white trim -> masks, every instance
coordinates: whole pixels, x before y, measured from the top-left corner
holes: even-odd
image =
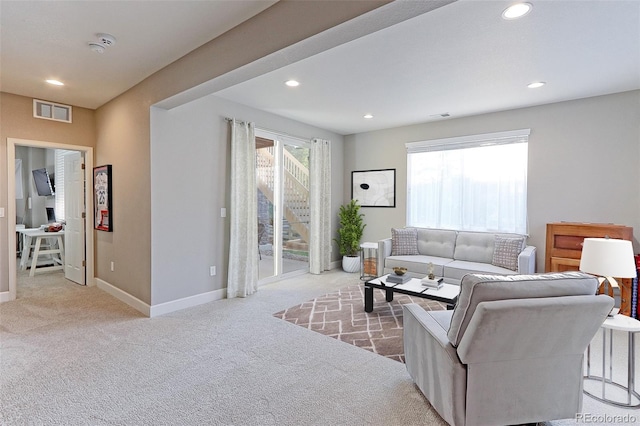
[[[4,291],[6,292],[0,292],[0,303],[7,302],[13,300],[15,300],[11,298],[11,293],[8,291]]]
[[[518,138],[528,137],[530,134],[530,129],[521,129],[517,130],[489,133],[437,139],[404,143],[408,153],[415,153],[434,150],[435,149],[446,149],[454,147],[469,147],[473,145],[477,146],[489,141],[496,143],[509,143],[517,141]]]
[[[99,278],[96,278],[98,288],[106,292],[122,302],[130,306],[140,312],[147,317],[151,318],[207,303],[214,301],[221,300],[226,298],[226,288],[216,290],[167,302],[151,306],[137,298]]]
[[[214,301],[221,300],[226,298],[226,288],[216,290],[187,297],[159,304],[150,307],[150,317],[154,317],[189,308]]]
[[[91,182],[90,172],[94,168],[93,147],[56,143],[52,142],[11,138],[7,138],[7,173],[8,195],[7,211],[8,219],[7,223],[8,229],[8,242],[9,263],[8,267],[9,283],[9,299],[0,298],[0,302],[16,300],[17,273],[16,266],[16,235],[15,231],[16,225],[15,182],[15,145],[48,149],[64,149],[84,152],[85,161],[85,178],[87,182]],[[94,271],[94,260],[95,254],[94,241],[93,222],[90,218],[93,210],[93,192],[88,189],[85,193],[85,206],[88,218],[85,222],[86,248],[85,258],[86,262],[86,286],[95,286]]]
[[[98,288],[102,290],[111,295],[122,302],[130,306],[140,312],[144,315],[149,317],[151,308],[149,305],[126,292],[112,285],[101,279],[96,277],[95,280]]]

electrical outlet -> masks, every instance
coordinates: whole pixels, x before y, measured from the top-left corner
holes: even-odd
[[[111,261],[110,264],[110,270],[113,272],[115,269],[114,261]]]
[[[221,208],[221,217],[224,218],[225,218],[227,214],[226,212],[226,208]]]
[[[1,208],[0,209],[0,217],[4,217],[5,215],[5,208],[3,207]]]
[[[210,269],[210,276],[215,276],[216,274],[216,266],[211,266]]]

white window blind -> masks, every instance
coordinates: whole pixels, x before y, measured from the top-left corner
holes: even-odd
[[[407,143],[407,226],[527,234],[527,158],[529,129]]]
[[[64,184],[64,176],[65,172],[64,167],[64,158],[66,154],[73,152],[74,151],[57,149],[55,151],[55,206],[54,208],[57,221],[65,220],[65,207]]]

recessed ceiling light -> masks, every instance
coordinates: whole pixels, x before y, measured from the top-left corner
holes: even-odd
[[[526,86],[529,88],[538,88],[543,86],[547,83],[545,82],[533,82],[529,84]]]
[[[367,114],[363,116],[366,119],[372,119],[373,117],[373,115],[371,114]]]
[[[300,83],[298,81],[294,80],[289,80],[285,82],[286,85],[290,87],[296,87],[300,85]]]
[[[503,19],[509,20],[516,19],[522,17],[530,12],[533,6],[529,3],[518,3],[509,7],[503,11],[502,15]]]
[[[47,79],[46,82],[52,85],[60,86],[64,86],[64,83],[61,82],[57,80],[51,79]]]

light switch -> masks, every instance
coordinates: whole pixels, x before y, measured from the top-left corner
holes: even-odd
[[[0,208],[0,217],[5,217],[5,208]]]
[[[226,216],[226,208],[221,208],[221,212],[220,213],[222,218],[225,218]]]

